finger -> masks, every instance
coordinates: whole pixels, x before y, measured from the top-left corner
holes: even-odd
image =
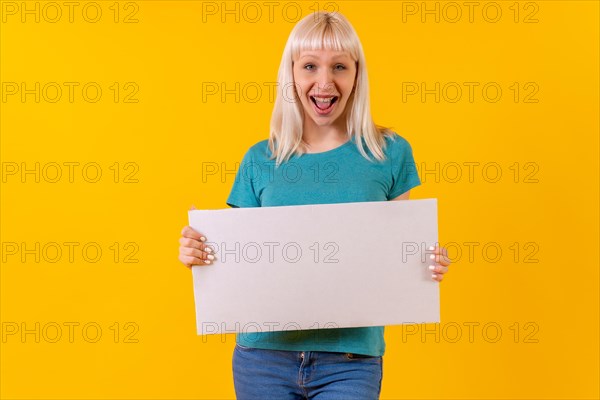
[[[192,256],[181,253],[179,255],[179,260],[189,267],[193,265],[204,266],[212,264],[212,260],[206,260],[196,257]]]
[[[443,275],[441,274],[432,274],[432,280],[439,282],[443,279]]]
[[[188,257],[180,254],[178,257],[178,258],[186,267],[190,268],[191,266],[192,265],[188,263]]]
[[[179,240],[181,246],[195,248],[199,250],[204,251],[208,253],[214,253],[214,250],[205,243],[199,241],[195,239],[185,238],[187,237],[181,237]]]
[[[446,256],[441,256],[438,262],[440,264],[447,267],[448,266],[451,264],[451,259]]]
[[[447,249],[444,247],[440,247],[439,244],[436,244],[435,247],[429,247],[429,250],[433,252],[433,254],[445,256],[447,256]]]
[[[215,259],[215,256],[206,252],[193,248],[181,246],[179,250],[181,255],[189,256],[197,258],[204,261],[211,261]]]
[[[431,265],[430,264],[429,269],[432,273],[433,274],[444,274],[444,273],[448,272],[449,268],[444,266],[438,265]]]
[[[194,257],[180,254],[179,259],[185,266],[189,268],[194,265],[198,265],[200,266],[209,264],[205,261],[210,261],[208,260],[204,261]]]
[[[195,261],[193,257],[191,257],[180,254],[179,256],[179,260],[187,267],[189,268],[193,265]]]
[[[442,255],[445,256],[447,256],[447,249],[444,247],[439,247],[438,245],[437,250],[437,252]]]
[[[206,241],[206,238],[200,233],[195,230],[189,226],[187,226],[183,228],[182,233],[181,231],[182,236],[189,238],[194,239],[201,241]]]
[[[451,264],[451,260],[445,255],[442,255],[438,253],[439,254],[431,254],[429,258],[430,258],[430,261],[435,262],[447,266]]]
[[[444,255],[437,254],[439,255],[434,255],[430,256],[430,261],[433,262],[435,261],[438,264],[440,264],[444,266],[448,266],[452,263],[451,262],[450,258]]]

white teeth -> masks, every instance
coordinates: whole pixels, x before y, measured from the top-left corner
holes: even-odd
[[[319,98],[313,97],[313,98],[316,102],[323,103],[330,103],[333,99],[335,96],[334,97],[326,98]]]

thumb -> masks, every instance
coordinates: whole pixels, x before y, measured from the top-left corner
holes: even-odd
[[[193,204],[190,209],[191,210],[196,210],[196,208]]]

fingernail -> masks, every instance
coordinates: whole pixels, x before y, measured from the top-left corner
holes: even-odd
[[[210,264],[212,262],[209,260],[205,260],[206,265],[207,264]]]
[[[434,248],[435,247],[432,246],[428,247],[428,250],[434,250]]]
[[[208,253],[212,253],[213,251],[212,249],[207,247],[204,251]]]
[[[206,238],[202,236],[200,239],[202,242],[206,241]]]
[[[436,274],[432,274],[432,278],[434,279],[438,277],[437,276]]]
[[[207,254],[207,258],[211,260],[214,260],[215,257],[214,256],[209,254],[208,256]]]
[[[431,254],[433,255],[430,255],[430,259],[434,260],[435,259],[435,255]]]
[[[435,266],[434,265],[430,265],[429,268],[429,270],[434,270],[435,268]]]

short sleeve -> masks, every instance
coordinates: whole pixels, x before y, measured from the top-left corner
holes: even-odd
[[[421,184],[420,180],[413,156],[412,148],[407,140],[396,134],[393,141],[388,144],[392,147],[391,151],[392,173],[392,186],[388,195],[388,200],[392,200],[415,187]]]
[[[261,174],[257,163],[255,163],[253,156],[252,147],[244,156],[236,175],[234,183],[226,203],[231,207],[260,207],[260,201],[256,193],[257,174]]]

